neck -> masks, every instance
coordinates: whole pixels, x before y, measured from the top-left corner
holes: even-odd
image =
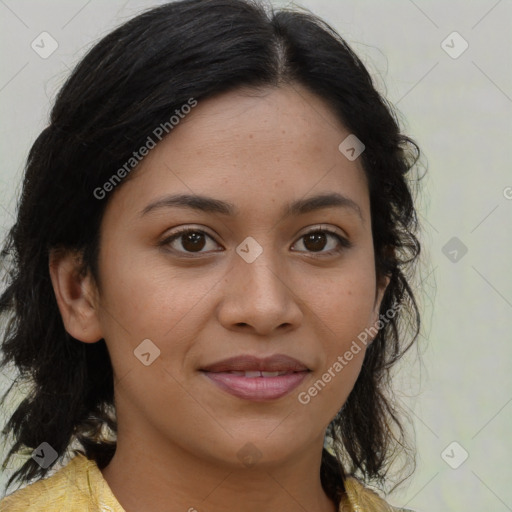
[[[126,512],[138,512],[145,509],[154,512],[175,512],[207,510],[211,512],[219,512],[227,510],[237,510],[241,512],[303,512],[308,509],[323,512],[337,512],[337,508],[324,492],[320,480],[321,445],[281,463],[265,464],[259,462],[251,466],[223,464],[206,457],[202,459],[178,446],[158,443],[153,451],[147,444],[118,435],[118,442],[116,452],[109,465],[102,470],[102,474],[119,502]]]

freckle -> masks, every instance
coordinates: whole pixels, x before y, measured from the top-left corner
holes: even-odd
[[[253,138],[253,134],[249,134],[249,138],[253,139],[251,138]]]

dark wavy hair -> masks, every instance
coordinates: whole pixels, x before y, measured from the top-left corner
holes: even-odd
[[[0,320],[5,320],[2,367],[12,363],[18,374],[2,400],[23,383],[30,386],[5,426],[3,434],[14,438],[3,467],[17,454],[26,454],[46,441],[60,454],[54,465],[70,454],[71,445],[104,468],[115,453],[115,436],[105,436],[105,429],[116,432],[113,396],[113,372],[105,340],[89,345],[72,338],[64,328],[49,275],[49,252],[56,247],[81,253],[84,273],[89,271],[98,284],[98,232],[109,197],[100,201],[92,194],[142,146],[153,130],[191,97],[200,100],[243,87],[257,88],[301,85],[323,99],[349,131],[357,136],[367,147],[360,157],[368,182],[377,278],[390,277],[381,306],[381,314],[400,304],[399,312],[381,327],[366,353],[356,385],[326,433],[334,439],[335,456],[324,448],[321,467],[321,481],[327,494],[338,504],[345,474],[354,474],[367,483],[384,483],[396,453],[407,451],[409,463],[415,459],[390,382],[390,369],[418,337],[420,317],[411,283],[420,249],[411,174],[421,154],[416,143],[402,133],[394,108],[378,93],[366,68],[340,35],[326,23],[305,10],[276,9],[250,0],[182,0],[145,11],[102,38],[77,65],[57,95],[48,126],[40,133],[29,152],[16,219],[4,243],[1,258],[6,286],[0,298]],[[8,480],[22,483],[45,476],[48,472],[29,457]]]

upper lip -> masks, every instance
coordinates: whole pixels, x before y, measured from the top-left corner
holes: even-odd
[[[201,368],[201,370],[209,372],[249,371],[284,372],[294,372],[309,371],[308,367],[296,359],[282,354],[277,354],[264,358],[260,358],[250,355],[244,355],[232,357]]]

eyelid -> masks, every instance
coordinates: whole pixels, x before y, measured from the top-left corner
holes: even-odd
[[[348,239],[348,235],[339,228],[338,229],[326,224],[316,224],[305,228],[307,231],[301,234],[299,238],[305,235],[319,231],[324,231],[331,234],[336,235],[340,237]]]
[[[207,235],[213,239],[215,239],[215,236],[209,232],[208,228],[201,225],[187,224],[188,225],[180,226],[176,227],[174,231],[166,236],[166,239],[174,237],[178,235],[183,234],[189,232],[201,232]]]

